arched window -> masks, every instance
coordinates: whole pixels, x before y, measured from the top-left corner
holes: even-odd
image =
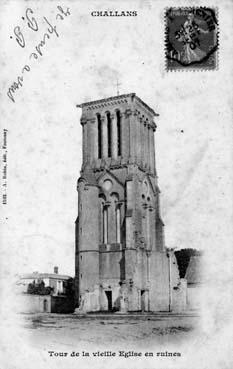
[[[120,214],[118,210],[119,204],[119,194],[116,192],[112,192],[109,199],[110,201],[110,205],[108,209],[109,211],[108,215],[109,217],[109,232],[108,239],[109,243],[120,243]]]
[[[119,204],[116,209],[116,239],[117,243],[121,243],[121,222],[120,209]]]
[[[106,225],[104,221],[104,209],[106,201],[106,198],[104,194],[102,193],[100,194],[99,195],[99,229],[100,227],[99,241],[102,245],[103,242],[104,244],[105,238],[104,234],[106,229]]]
[[[98,158],[101,159],[102,157],[102,129],[101,118],[100,114],[97,114],[97,118],[98,130]]]
[[[121,156],[122,152],[121,145],[121,117],[119,109],[116,113],[117,121],[117,150],[118,156]]]
[[[106,115],[107,117],[107,131],[108,147],[108,157],[111,157],[112,155],[112,134],[111,119],[109,111]]]
[[[108,243],[108,210],[107,206],[104,206],[103,209],[103,243],[106,244]]]

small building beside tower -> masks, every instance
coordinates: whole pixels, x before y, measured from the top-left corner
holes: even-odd
[[[73,278],[67,275],[58,274],[58,267],[54,267],[54,273],[44,273],[34,272],[29,274],[25,274],[21,276],[17,283],[17,293],[20,298],[21,302],[19,305],[20,308],[20,312],[27,313],[73,313],[74,308]]]

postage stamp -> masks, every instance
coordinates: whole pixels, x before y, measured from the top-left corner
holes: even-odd
[[[217,11],[215,8],[199,7],[172,7],[166,9],[165,14],[166,33],[165,38],[165,46],[166,68],[168,71],[175,70],[212,70],[217,69],[218,54],[218,28]]]

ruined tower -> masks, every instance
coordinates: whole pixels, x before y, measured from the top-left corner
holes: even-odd
[[[164,242],[164,225],[160,215],[159,190],[157,183],[157,177],[155,159],[155,147],[154,134],[157,126],[154,120],[158,115],[134,93],[131,93],[95,101],[87,102],[77,106],[82,109],[81,123],[82,127],[82,147],[83,151],[81,173],[78,183],[78,217],[76,223],[76,293],[79,309],[87,311],[110,310],[133,311],[146,311],[171,310],[172,305],[177,306],[177,297],[183,290],[181,286],[174,254],[166,250]],[[179,292],[174,292],[174,286]]]

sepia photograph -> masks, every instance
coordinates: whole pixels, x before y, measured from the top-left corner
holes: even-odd
[[[84,0],[2,0],[0,13],[1,69],[0,87],[1,137],[1,255],[0,260],[1,322],[0,367],[4,369],[50,368],[177,369],[231,369],[233,364],[233,320],[232,316],[233,290],[233,198],[232,69],[233,47],[231,43],[233,4],[230,0],[205,2],[148,0],[142,1]]]

